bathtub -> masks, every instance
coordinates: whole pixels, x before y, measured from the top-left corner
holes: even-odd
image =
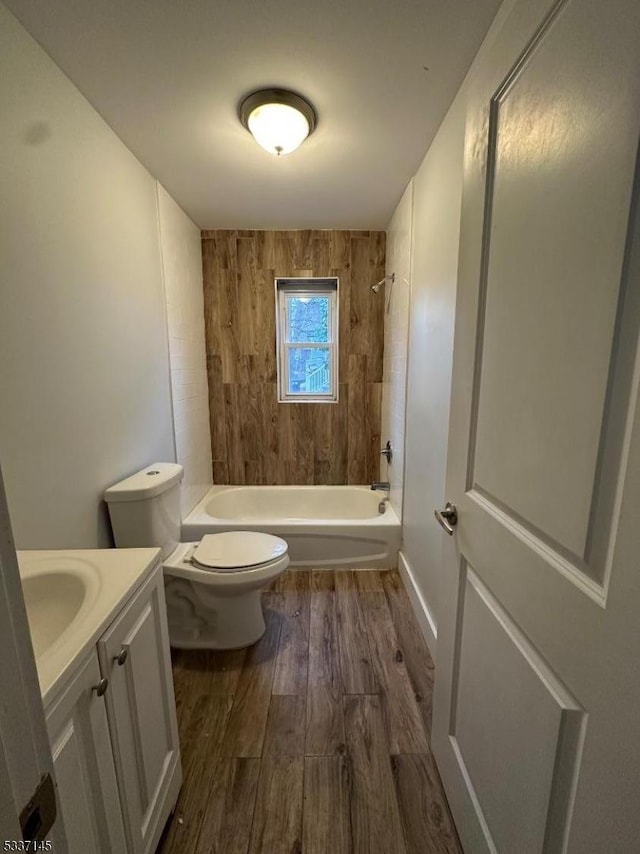
[[[387,501],[385,512],[380,514],[377,507],[384,495],[365,486],[213,486],[182,522],[181,537],[183,542],[199,540],[204,534],[232,530],[252,530],[279,535],[288,541],[291,565],[299,567],[396,568],[401,536],[401,526],[397,515]]]

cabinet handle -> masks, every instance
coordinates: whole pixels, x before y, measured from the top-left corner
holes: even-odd
[[[122,666],[126,663],[128,656],[128,649],[124,648],[120,650],[117,656],[114,657],[114,661],[120,666]]]
[[[102,697],[106,692],[108,688],[109,683],[107,678],[102,678],[97,684],[93,686],[92,691],[94,691],[98,697]]]

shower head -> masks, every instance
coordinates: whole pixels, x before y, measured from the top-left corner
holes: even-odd
[[[381,288],[387,280],[390,280],[392,286],[395,281],[395,273],[387,275],[377,283],[371,286],[371,291],[377,294],[379,293]]]

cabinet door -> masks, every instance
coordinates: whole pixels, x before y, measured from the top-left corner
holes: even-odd
[[[98,650],[102,673],[111,683],[106,699],[125,826],[131,852],[145,854],[154,850],[164,825],[175,804],[181,780],[176,714],[171,668],[162,571],[159,567],[99,641]]]
[[[59,807],[63,815],[70,854],[122,854],[127,850],[125,839],[104,697],[99,697],[93,689],[99,683],[101,676],[97,655],[94,649],[61,697],[48,708],[46,716],[56,775]],[[55,844],[55,829],[51,836]]]

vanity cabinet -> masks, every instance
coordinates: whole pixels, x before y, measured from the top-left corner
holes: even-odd
[[[61,695],[45,708],[54,761],[59,801],[69,841],[69,854],[153,854],[169,814],[174,807],[182,780],[162,570],[158,565],[135,594],[124,605],[81,663]]]
[[[162,571],[158,570],[146,583],[120,614],[98,642],[98,653],[102,675],[110,681],[105,697],[129,853],[134,854],[150,854],[154,851],[170,810],[175,803],[181,781],[177,724],[170,656]]]
[[[95,648],[76,674],[64,693],[47,711],[47,726],[51,745],[58,791],[58,800],[64,819],[70,854],[122,854],[126,849],[124,830],[109,729],[104,699],[97,694],[95,688],[100,684],[101,676],[97,654]],[[56,849],[55,826],[51,838]]]

